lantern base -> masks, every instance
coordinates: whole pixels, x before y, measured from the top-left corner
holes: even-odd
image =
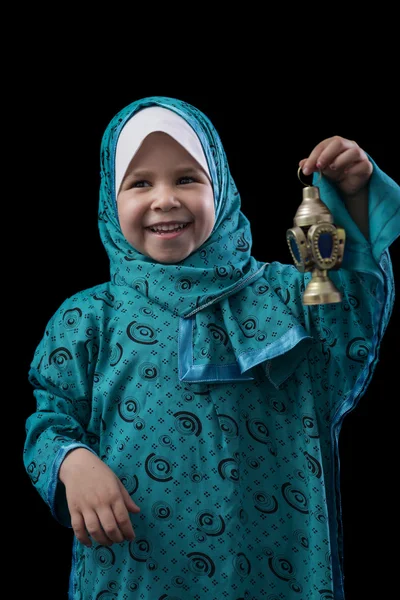
[[[315,305],[333,303],[337,303],[342,301],[342,295],[336,287],[328,277],[325,271],[314,269],[312,273],[312,278],[306,287],[303,296],[302,301],[304,305]]]

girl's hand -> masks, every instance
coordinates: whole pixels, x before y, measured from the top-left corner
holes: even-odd
[[[127,540],[132,541],[135,536],[128,513],[136,513],[141,510],[135,503],[122,483],[108,466],[95,455],[85,448],[78,448],[68,453],[60,468],[59,478],[65,485],[68,506],[71,518],[71,522],[76,538],[83,544],[90,547],[92,543],[90,537],[100,544],[107,546]]]
[[[333,136],[322,141],[314,148],[308,158],[300,160],[299,164],[304,174],[308,175],[315,171],[320,171],[328,178],[333,181],[342,193],[346,196],[353,196],[358,194],[367,184],[373,171],[373,167],[366,154],[358,145],[357,143],[339,136]]]

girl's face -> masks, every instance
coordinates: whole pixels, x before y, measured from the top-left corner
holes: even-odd
[[[128,167],[118,193],[117,202],[120,227],[127,241],[137,250],[158,262],[168,264],[182,261],[202,245],[211,234],[215,221],[214,198],[210,180],[201,166],[183,147],[170,136],[162,132],[154,132],[147,136]]]

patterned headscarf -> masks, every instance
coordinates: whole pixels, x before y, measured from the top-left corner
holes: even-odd
[[[226,155],[219,136],[209,119],[199,110],[186,102],[171,98],[158,96],[144,98],[130,104],[119,112],[110,122],[103,136],[101,147],[101,177],[99,219],[99,227],[101,238],[110,259],[111,279],[115,284],[129,286],[176,315],[186,317],[210,304],[222,295],[226,297],[261,276],[263,270],[251,253],[252,239],[249,221],[241,211],[240,196],[230,172]],[[119,223],[115,187],[115,160],[118,138],[125,125],[138,111],[151,106],[163,107],[176,113],[188,123],[197,135],[203,148],[212,182],[216,215],[214,228],[209,238],[193,253],[177,264],[162,264],[134,249],[123,236]]]

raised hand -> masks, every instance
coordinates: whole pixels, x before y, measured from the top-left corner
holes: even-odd
[[[322,141],[314,147],[308,158],[303,159],[298,163],[304,174],[308,175],[315,171],[321,171],[326,177],[335,182],[340,191],[346,196],[352,196],[356,195],[367,185],[373,170],[373,166],[364,150],[354,141],[338,136],[333,136]]]

